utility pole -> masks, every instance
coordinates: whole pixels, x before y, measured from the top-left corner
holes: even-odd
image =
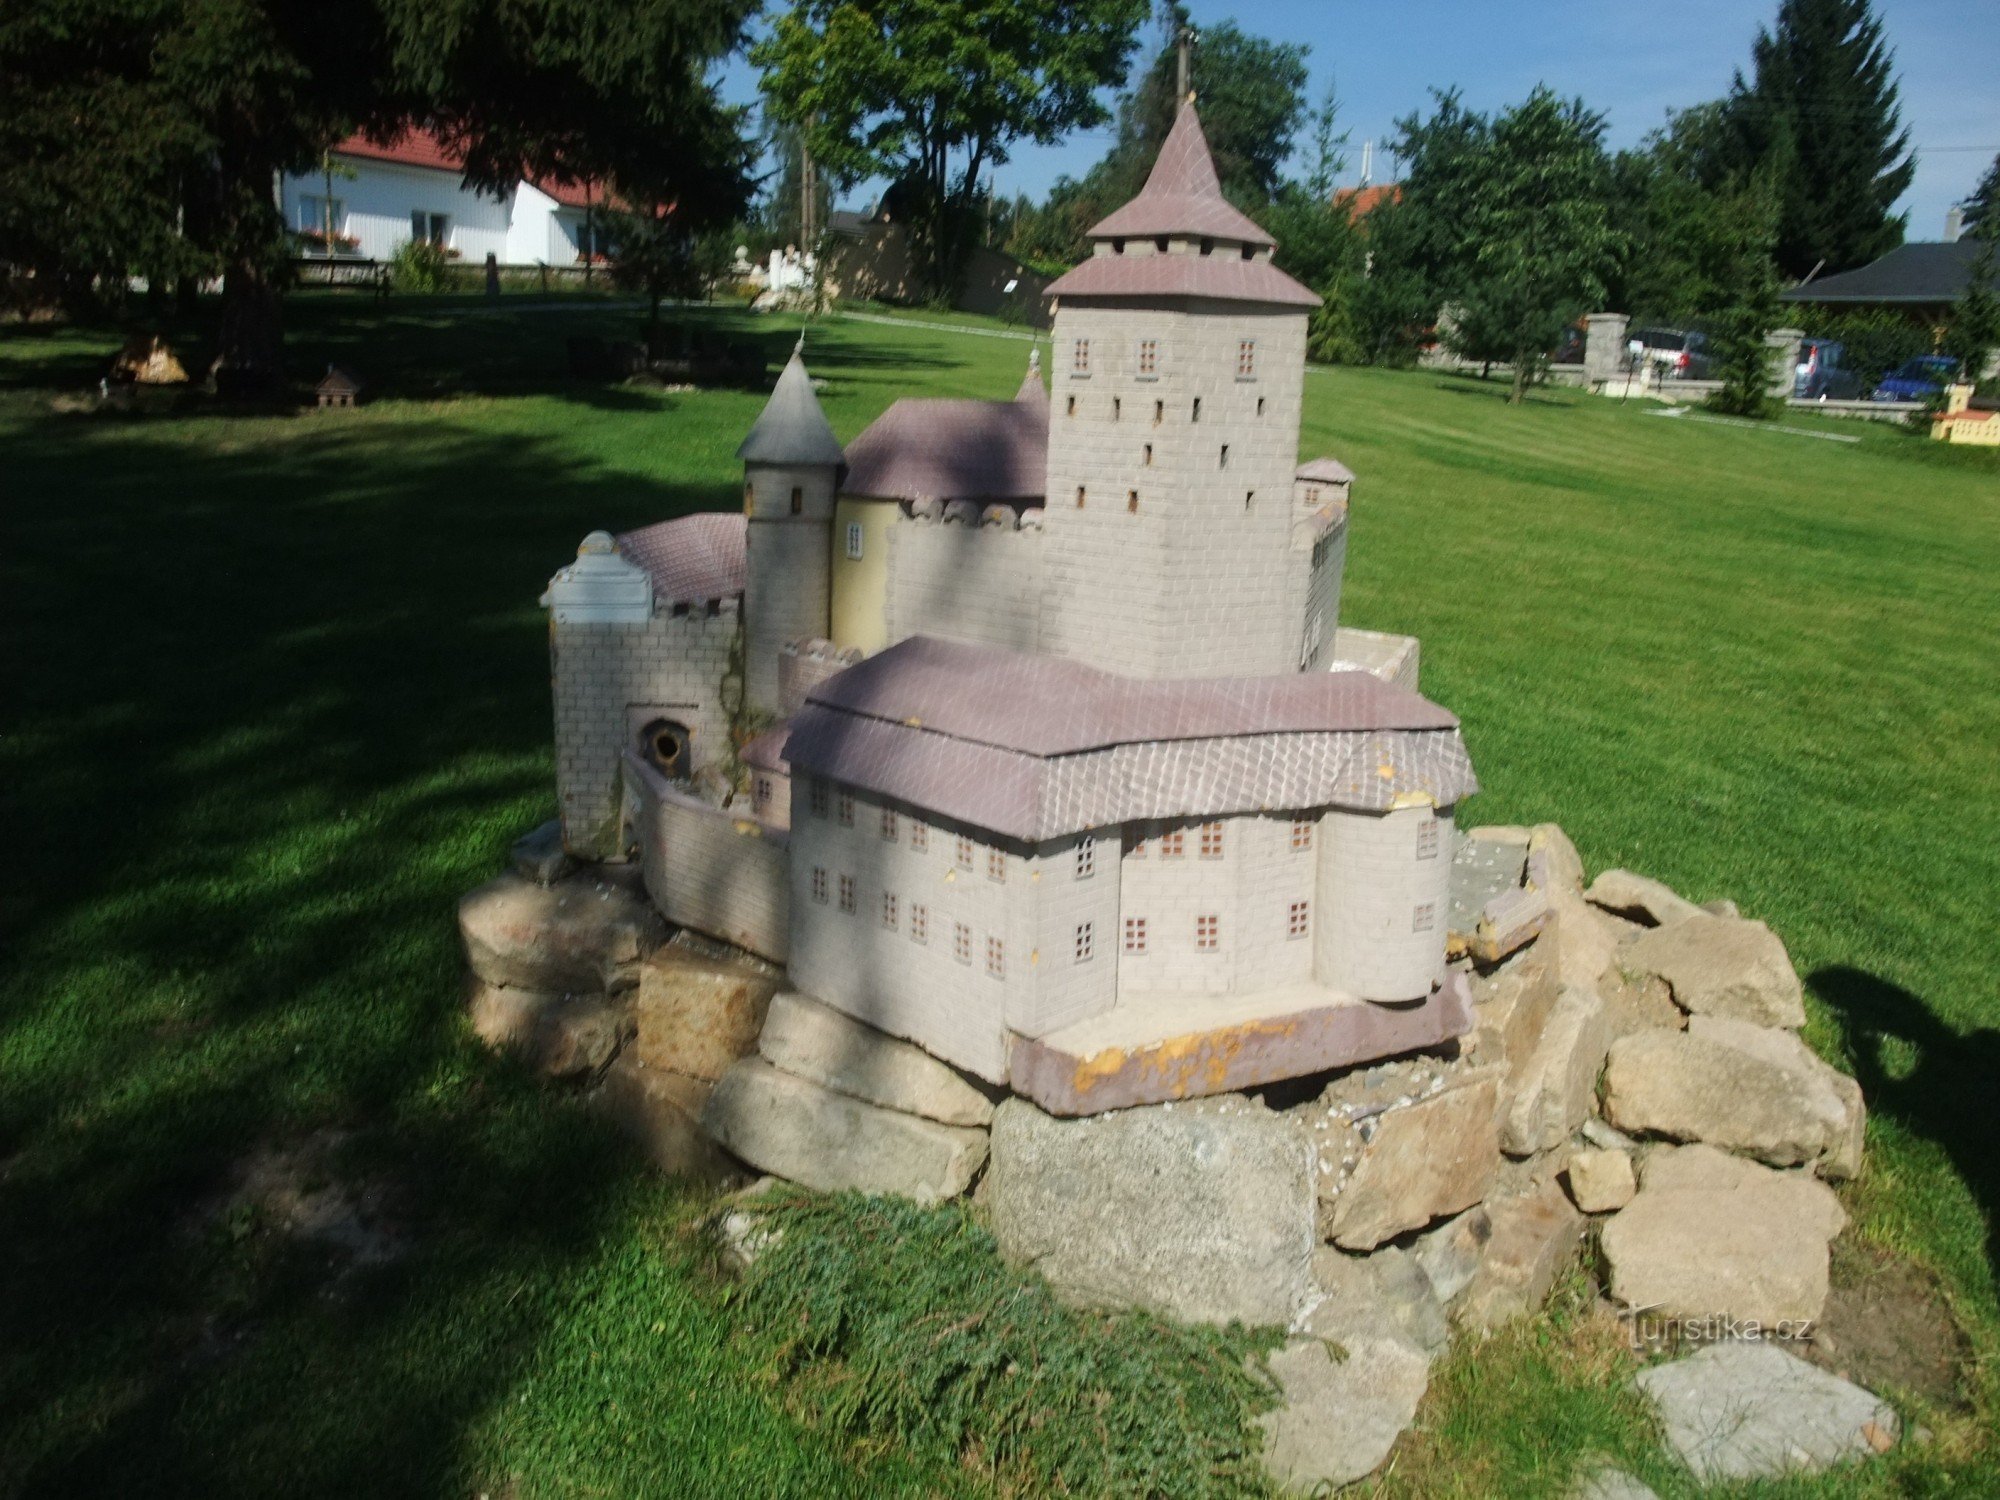
[[[1187,102],[1191,97],[1191,53],[1197,34],[1192,26],[1182,26],[1176,39],[1177,55],[1177,102]]]

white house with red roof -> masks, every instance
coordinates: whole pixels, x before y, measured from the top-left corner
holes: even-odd
[[[336,169],[332,176],[319,172],[281,177],[279,190],[286,226],[308,238],[308,254],[323,254],[326,226],[332,224],[332,253],[385,261],[414,238],[434,242],[467,264],[481,264],[490,252],[501,264],[567,266],[581,263],[593,246],[593,211],[605,203],[602,185],[523,180],[502,196],[466,187],[463,158],[430,133],[410,129],[383,143],[356,134],[339,142],[330,153]]]

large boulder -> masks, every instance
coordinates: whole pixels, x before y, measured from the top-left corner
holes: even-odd
[[[1481,1333],[1540,1310],[1562,1269],[1572,1260],[1582,1239],[1585,1221],[1556,1181],[1548,1180],[1521,1194],[1491,1200],[1481,1207],[1489,1228],[1473,1274],[1455,1300],[1451,1314],[1461,1326]]]
[[[783,973],[742,953],[712,954],[677,941],[654,952],[641,967],[635,1006],[638,1056],[648,1067],[709,1081],[719,1080],[733,1063],[754,1052],[772,999],[784,985]]]
[[[1725,1147],[1780,1167],[1824,1160],[1828,1176],[1850,1176],[1858,1166],[1862,1110],[1858,1087],[1817,1058],[1797,1037],[1788,1032],[1696,1016],[1686,1032],[1648,1031],[1621,1038],[1612,1048],[1605,1075],[1605,1115],[1621,1129]]]
[[[701,1127],[700,1116],[713,1088],[708,1082],[645,1067],[629,1048],[610,1065],[591,1100],[592,1107],[635,1141],[655,1167],[671,1175],[709,1181],[725,1181],[741,1172]]]
[[[1632,976],[1656,975],[1667,983],[1677,1004],[1691,1014],[1715,1016],[1770,1027],[1798,1028],[1805,1023],[1802,986],[1781,940],[1763,922],[1702,912],[1637,935],[1616,954],[1620,969]]]
[[[1320,1493],[1358,1481],[1379,1467],[1414,1418],[1428,1384],[1428,1358],[1395,1339],[1361,1339],[1346,1347],[1338,1360],[1320,1339],[1298,1339],[1269,1356],[1268,1367],[1277,1384],[1281,1405],[1261,1418],[1266,1469],[1281,1488],[1298,1493]]]
[[[1449,1341],[1449,1322],[1442,1299],[1413,1254],[1390,1246],[1365,1255],[1349,1254],[1328,1246],[1316,1251],[1312,1260],[1313,1302],[1303,1325],[1306,1332],[1346,1348],[1366,1339],[1397,1339],[1422,1352],[1435,1354]]]
[[[1654,1407],[1668,1446],[1703,1483],[1752,1480],[1814,1470],[1868,1457],[1894,1444],[1899,1422],[1893,1408],[1873,1394],[1764,1342],[1723,1342],[1686,1358],[1653,1366],[1636,1376],[1636,1384]]]
[[[934,1202],[963,1194],[987,1156],[987,1137],[984,1131],[959,1128],[871,1105],[776,1068],[761,1058],[748,1058],[732,1067],[716,1085],[702,1112],[703,1128],[731,1153],[763,1171],[820,1191],[854,1190]]]
[[[1353,1171],[1344,1178],[1321,1177],[1322,1233],[1346,1250],[1368,1250],[1395,1236],[1463,1210],[1484,1197],[1499,1168],[1497,1070],[1482,1071],[1425,1098],[1383,1112],[1360,1127],[1368,1133],[1359,1148]]]
[[[1620,916],[1655,926],[1662,926],[1703,913],[1703,908],[1683,898],[1662,882],[1624,869],[1612,869],[1601,873],[1585,892],[1585,897],[1591,904]]]
[[[579,994],[623,990],[638,982],[641,960],[666,938],[666,923],[642,896],[584,873],[547,887],[511,871],[463,896],[459,904],[459,923],[468,961],[475,975],[485,983],[535,991]]]
[[[631,1035],[631,1021],[623,1007],[598,994],[576,995],[517,989],[472,980],[467,1010],[475,1032],[489,1047],[514,1052],[545,1077],[565,1081],[595,1078],[612,1062]]]
[[[1016,1097],[1002,1103],[993,1117],[991,1162],[981,1195],[1000,1249],[1011,1261],[1035,1266],[1064,1301],[1099,1308],[1145,1307],[1185,1322],[1289,1325],[1309,1299],[1311,1257],[1318,1241],[1312,1148],[1295,1122],[1236,1095],[1191,1103],[1149,1106],[1079,1119],[1055,1119]]]
[[[1531,1156],[1563,1142],[1591,1112],[1597,1082],[1610,1042],[1610,1030],[1603,1001],[1594,989],[1565,986],[1534,1050],[1514,1076],[1512,1096],[1500,1138],[1501,1147],[1512,1156]]]
[[[1819,1317],[1828,1291],[1828,1245],[1847,1220],[1830,1188],[1802,1173],[1782,1173],[1702,1145],[1655,1150],[1642,1166],[1640,1193],[1604,1225],[1600,1243],[1610,1267],[1610,1292],[1619,1302],[1661,1318],[1689,1320],[1723,1319],[1796,1332]]]
[[[1518,1071],[1531,1056],[1560,994],[1554,945],[1539,940],[1489,972],[1474,975],[1470,982],[1476,1026],[1469,1047],[1481,1060],[1501,1063]]]
[[[956,1071],[914,1045],[896,1039],[801,994],[779,994],[771,1004],[757,1045],[763,1056],[778,1067],[826,1087],[868,1102],[956,1126],[983,1127],[990,1123],[994,1108],[988,1097]]]
[[[1558,983],[1578,990],[1592,990],[1615,961],[1621,943],[1645,930],[1636,925],[1590,905],[1579,895],[1564,892],[1551,897],[1551,919],[1538,943],[1548,943],[1554,951]]]
[[[1529,831],[1527,871],[1528,880],[1547,892],[1552,899],[1560,895],[1580,895],[1583,888],[1584,866],[1575,845],[1558,824],[1537,824]]]

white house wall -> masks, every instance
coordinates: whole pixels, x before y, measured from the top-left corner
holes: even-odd
[[[344,164],[355,176],[333,178],[333,197],[343,205],[337,232],[357,238],[356,255],[386,260],[412,238],[412,212],[447,215],[446,244],[464,264],[481,265],[490,252],[503,264],[574,265],[578,259],[582,211],[565,209],[550,196],[526,182],[502,198],[467,190],[456,172],[349,157]],[[317,229],[321,226],[305,200],[326,197],[325,177],[308,174],[283,178],[281,193],[286,224],[295,229]]]

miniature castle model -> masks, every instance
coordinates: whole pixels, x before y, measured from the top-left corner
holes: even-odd
[[[560,800],[566,847],[586,859],[641,858],[648,891],[668,918],[787,964],[795,988],[1059,1115],[1231,1090],[1432,1046],[1471,1028],[1463,980],[1444,961],[1455,804],[1477,788],[1454,718],[1404,684],[1352,666],[1337,622],[1351,474],[1331,459],[1297,463],[1307,315],[1316,298],[1272,263],[1272,238],[1224,200],[1192,103],[1183,107],[1143,192],[1092,229],[1093,256],[1053,284],[1054,397],[1034,361],[1015,401],[901,399],[843,450],[796,350],[743,445],[743,513],[691,515],[615,538],[594,532],[549,588]]]

